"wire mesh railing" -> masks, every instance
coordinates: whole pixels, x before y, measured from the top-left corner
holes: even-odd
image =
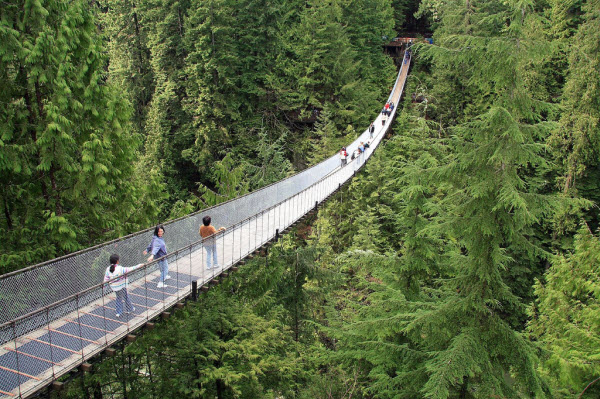
[[[116,295],[107,283],[101,283],[111,253],[119,253],[122,265],[132,266],[145,260],[143,253],[152,237],[151,231],[147,230],[67,256],[0,277],[0,397],[28,396],[122,338],[190,294],[192,281],[205,284],[275,237],[276,232],[285,230],[341,186],[368,160],[386,132],[397,109],[391,115],[382,122],[381,114],[376,120],[376,131],[372,138],[367,130],[348,147],[350,154],[362,142],[372,141],[370,148],[342,168],[337,155],[289,178],[244,196],[165,224],[164,238],[168,247],[176,250],[128,274],[129,284],[127,292],[134,309],[125,307],[129,312],[116,313]],[[199,240],[198,229],[204,215],[210,215],[215,226],[227,226],[226,230],[204,240]],[[389,98],[397,104],[402,92],[410,61],[407,55]],[[170,278],[162,285],[158,264],[164,260],[168,262]],[[217,266],[206,269],[210,264],[207,255],[215,256]]]

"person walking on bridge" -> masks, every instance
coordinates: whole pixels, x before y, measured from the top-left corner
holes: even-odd
[[[341,147],[343,148],[340,151],[340,155],[341,167],[343,167],[347,164],[347,160],[348,154],[345,147]]]
[[[135,311],[135,309],[128,295],[127,289],[128,283],[128,279],[127,275],[140,267],[144,266],[144,263],[131,267],[124,267],[119,264],[120,257],[117,253],[110,256],[110,265],[106,270],[104,280],[105,283],[109,283],[110,288],[116,293],[116,312],[115,316],[118,318],[123,314],[123,301],[125,304],[125,308],[128,313]]]
[[[375,130],[374,122],[372,122],[369,127],[370,139],[373,139],[374,130]]]
[[[165,231],[164,226],[161,224],[155,227],[154,234],[152,240],[143,254],[151,253],[150,257],[148,258],[148,262],[150,262],[154,259],[163,257],[167,255],[167,249],[166,244],[163,237]],[[161,273],[159,283],[157,284],[157,288],[163,288],[165,285],[165,281],[172,277],[168,274],[168,263],[166,257],[158,262],[158,265]]]
[[[203,240],[203,244],[206,250],[207,256],[207,260],[206,264],[208,270],[212,268],[218,268],[217,250],[216,245],[216,240],[214,236],[217,233],[225,230],[225,227],[220,227],[218,231],[214,226],[211,225],[211,217],[207,215],[202,218],[203,224],[199,229],[199,233]]]

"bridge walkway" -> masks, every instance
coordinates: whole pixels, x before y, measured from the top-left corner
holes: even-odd
[[[205,243],[197,240],[198,219],[183,220],[187,227],[185,241],[190,243],[167,255],[171,277],[162,288],[157,287],[159,276],[156,261],[131,273],[128,291],[135,308],[134,312],[117,317],[115,311],[115,295],[105,283],[96,283],[55,301],[57,288],[49,284],[54,272],[45,270],[50,266],[43,264],[20,273],[0,277],[0,300],[4,300],[1,316],[11,319],[0,325],[0,398],[29,397],[58,378],[126,336],[191,294],[191,282],[196,280],[199,287],[208,283],[275,237],[277,231],[283,231],[313,209],[346,182],[370,157],[389,128],[396,110],[392,110],[392,115],[383,122],[381,113],[375,121],[376,131],[371,142],[371,148],[343,168],[335,156],[325,162],[337,162],[305,188],[264,209],[251,196],[244,207],[258,206],[259,211],[241,221],[227,226],[226,230],[215,236],[219,266],[207,270]],[[117,240],[102,247],[89,257],[88,264],[81,264],[86,258],[65,257],[67,261],[75,264],[73,281],[81,269],[105,270],[108,253],[128,251],[127,242]],[[402,94],[411,60],[407,55],[389,99],[397,105]],[[13,318],[14,311],[5,306],[12,294],[14,307],[30,310]],[[28,286],[40,283],[43,291],[33,301],[31,293],[41,289]],[[366,131],[349,148],[356,147],[360,141],[367,141],[368,135]],[[133,266],[126,257],[121,256],[123,266]],[[140,241],[137,237],[134,246],[139,253]],[[101,278],[96,271],[92,278],[99,282]],[[23,289],[25,300],[19,296],[19,289]],[[69,287],[75,286],[75,282],[70,280]],[[234,201],[229,209],[237,208]],[[44,306],[44,300],[52,302]]]

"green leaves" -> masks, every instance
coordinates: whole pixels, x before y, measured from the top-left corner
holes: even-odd
[[[43,258],[25,256],[21,262],[12,266],[22,266],[76,250],[100,240],[104,240],[131,231],[131,226],[124,229],[124,221],[134,212],[148,207],[136,205],[136,187],[125,190],[115,190],[126,183],[130,184],[139,138],[130,132],[130,106],[114,86],[106,85],[104,73],[106,62],[102,40],[97,36],[94,12],[86,1],[53,2],[26,1],[22,6],[3,9],[2,30],[7,41],[3,41],[2,78],[6,83],[0,96],[0,101],[8,106],[1,109],[3,145],[0,149],[0,174],[6,185],[4,204],[4,226],[8,227],[7,239],[2,246],[2,253],[22,253],[28,247],[47,246],[53,250]]]
[[[598,333],[600,329],[600,301],[600,286],[597,280],[598,268],[600,261],[600,245],[597,238],[589,230],[588,226],[582,225],[575,238],[575,246],[572,253],[558,256],[552,259],[552,265],[543,278],[535,282],[536,304],[531,308],[532,318],[528,329],[541,343],[546,351],[542,371],[549,374],[557,387],[567,387],[573,395],[581,393],[585,387],[599,372],[597,362]],[[594,392],[598,392],[597,388],[588,393],[592,398]]]

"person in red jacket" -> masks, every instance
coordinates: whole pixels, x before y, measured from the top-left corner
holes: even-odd
[[[345,147],[341,147],[343,148],[340,151],[341,168],[347,164],[347,160],[348,154]]]

